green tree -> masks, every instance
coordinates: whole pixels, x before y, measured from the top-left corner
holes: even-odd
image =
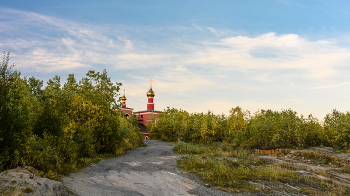
[[[6,53],[0,67],[0,139],[0,163],[2,168],[9,165],[14,164],[13,159],[13,155],[22,150],[24,144],[28,136],[30,135],[37,117],[39,105],[35,98],[31,94],[30,88],[27,84],[26,80],[21,78],[19,72],[12,70],[15,65],[9,65],[9,53]]]
[[[326,115],[324,119],[324,127],[328,142],[330,144],[338,148],[349,148],[350,146],[350,112],[343,113],[338,111],[334,109],[331,113]]]
[[[232,108],[230,111],[230,115],[227,119],[227,128],[224,133],[224,139],[226,143],[235,144],[233,145],[238,146],[242,144],[246,138],[246,135],[248,127],[249,112],[248,111],[244,111],[239,107],[237,106],[236,108]]]

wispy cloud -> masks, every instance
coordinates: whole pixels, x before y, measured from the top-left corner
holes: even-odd
[[[2,13],[1,17],[10,16],[8,21],[3,23],[4,29],[0,35],[3,41],[0,45],[4,50],[15,51],[15,60],[18,65],[23,65],[23,67],[35,71],[54,72],[60,70],[73,70],[84,67],[88,68],[95,64],[109,64],[114,60],[116,56],[133,50],[133,45],[132,41],[122,37],[121,35],[109,36],[104,26],[98,27],[93,25],[79,24],[69,21],[65,21],[57,18],[41,15],[31,12],[27,12],[9,9],[1,8]],[[123,55],[119,58],[123,59]]]
[[[165,45],[159,45],[151,42],[147,43],[141,42],[120,33],[115,29],[108,27],[80,24],[34,13],[7,9],[2,9],[3,13],[2,17],[8,14],[12,15],[17,25],[6,23],[1,36],[5,41],[1,45],[4,49],[15,50],[21,55],[26,57],[25,65],[37,69],[49,71],[56,71],[60,69],[88,67],[97,63],[123,69],[136,67],[141,68],[156,66],[173,66],[173,64],[180,64],[185,67],[195,65],[212,69],[220,68],[227,70],[234,70],[243,72],[256,70],[260,72],[266,70],[299,70],[304,78],[325,78],[335,76],[338,72],[337,68],[345,65],[349,62],[350,50],[339,46],[332,42],[326,40],[310,41],[293,34],[276,35],[275,33],[268,33],[256,37],[240,36],[231,36],[220,39],[212,38],[209,42],[198,37],[196,44],[188,38],[176,38],[186,40],[176,43],[177,47],[173,47],[174,42],[170,42]],[[226,33],[208,26],[208,33],[213,33],[219,37]],[[23,27],[29,31],[12,37],[6,36],[16,31],[21,31]],[[54,66],[55,62],[58,64],[72,62],[69,66]],[[195,24],[193,28],[199,31],[204,30]],[[45,32],[37,32],[38,27]],[[113,36],[109,32],[117,32]],[[170,30],[163,29],[160,31],[172,31]]]
[[[328,41],[309,41],[294,34],[280,35],[273,33],[269,33],[256,37],[239,36],[226,38],[219,41],[208,44],[203,50],[197,50],[189,62],[189,64],[198,64],[222,66],[228,69],[234,69],[239,71],[254,70],[301,70],[302,76],[310,78],[325,78],[333,76],[337,73],[337,67],[345,66],[349,62],[350,54],[350,49],[339,47]]]
[[[42,73],[70,73],[85,72],[89,69],[107,69],[124,82],[127,93],[132,99],[127,99],[131,104],[141,108],[140,104],[148,87],[147,80],[151,77],[155,78],[156,93],[161,91],[163,95],[157,95],[161,108],[168,106],[185,106],[189,111],[194,111],[211,109],[218,113],[227,112],[230,108],[238,105],[245,106],[249,109],[263,105],[273,108],[282,108],[286,103],[290,108],[294,103],[297,107],[303,102],[289,100],[308,100],[303,97],[294,96],[299,93],[296,89],[308,89],[315,84],[323,84],[325,80],[335,83],[333,78],[347,78],[345,69],[350,61],[350,48],[339,45],[340,40],[310,40],[295,34],[278,34],[271,32],[256,36],[249,36],[238,31],[193,25],[185,26],[152,27],[144,26],[102,26],[74,22],[35,13],[4,8],[0,8],[0,40],[0,49],[12,52],[11,60],[16,63],[21,70]],[[333,85],[325,85],[310,89],[322,89],[347,86],[350,82],[344,82]],[[272,100],[266,103],[261,99]],[[144,82],[144,86],[139,85]]]
[[[334,88],[343,86],[348,85],[350,84],[350,82],[345,82],[343,83],[342,83],[330,85],[321,86],[310,88],[308,89],[321,89],[330,88]]]

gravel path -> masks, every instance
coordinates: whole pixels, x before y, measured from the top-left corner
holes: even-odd
[[[111,195],[139,196],[144,195],[148,196],[185,195],[201,195],[225,196],[230,194],[218,190],[214,187],[207,188],[204,183],[194,176],[187,173],[176,166],[176,162],[182,155],[175,154],[172,150],[174,146],[172,143],[168,143],[152,140],[146,141],[147,146],[134,149],[123,155],[115,158],[104,160],[85,169],[77,173],[70,174],[69,176],[63,178],[63,184],[72,192],[80,196],[107,196]]]

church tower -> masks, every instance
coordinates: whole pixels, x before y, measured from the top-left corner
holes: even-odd
[[[125,88],[124,90],[124,94],[122,98],[121,96],[122,108],[126,108],[126,102],[127,98],[125,96]]]
[[[154,100],[155,94],[152,88],[152,79],[150,79],[150,88],[148,92],[146,93],[148,100],[147,106],[147,110],[145,110],[133,112],[133,109],[126,106],[126,101],[127,99],[125,95],[125,89],[124,91],[124,95],[120,98],[122,105],[120,110],[124,111],[126,117],[130,116],[135,115],[135,116],[139,123],[138,126],[145,140],[149,139],[149,134],[147,129],[147,125],[150,123],[155,122],[159,117],[160,111],[158,111],[154,110]]]
[[[153,90],[152,89],[152,81],[153,81],[151,77],[150,82],[150,88],[146,95],[147,95],[148,99],[147,108],[147,110],[154,110],[154,98],[155,94]]]
[[[125,88],[124,90],[124,94],[121,98],[120,97],[121,101],[122,106],[121,104],[121,110],[124,111],[126,117],[132,116],[133,112],[133,108],[127,108],[126,105],[126,101],[127,99],[125,95]]]

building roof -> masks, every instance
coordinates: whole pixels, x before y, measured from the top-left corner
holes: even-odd
[[[144,133],[148,133],[147,128],[144,124],[140,123],[138,125],[139,129],[140,127],[140,132]]]
[[[162,111],[150,110],[143,110],[141,111],[136,111],[133,113],[139,113],[148,112],[161,113],[162,113]]]

